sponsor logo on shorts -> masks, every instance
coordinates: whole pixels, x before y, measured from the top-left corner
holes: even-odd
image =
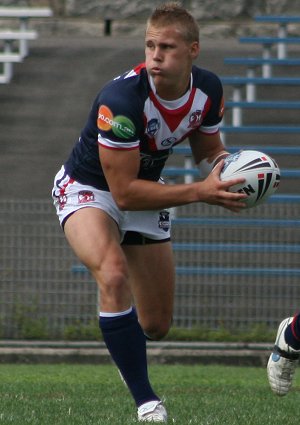
[[[78,203],[81,204],[92,202],[95,200],[95,196],[93,192],[91,191],[85,190],[78,192]]]
[[[57,197],[59,208],[59,210],[63,210],[67,202],[67,195],[63,194],[64,195],[60,195]]]
[[[105,105],[101,105],[98,111],[98,115],[97,122],[98,128],[103,131],[112,131],[116,136],[120,138],[127,139],[134,137],[136,129],[132,121],[128,117],[121,115],[114,116],[111,110]]]
[[[165,210],[164,210],[160,212],[159,215],[158,227],[166,232],[170,229],[170,215],[169,211]]]
[[[200,126],[201,122],[202,111],[200,110],[196,110],[190,115],[189,119],[189,123],[188,128],[196,128]]]

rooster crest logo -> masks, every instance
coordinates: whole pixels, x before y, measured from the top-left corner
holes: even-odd
[[[188,128],[195,128],[199,127],[199,126],[201,122],[202,111],[201,110],[197,110],[191,114],[189,118],[189,124]]]

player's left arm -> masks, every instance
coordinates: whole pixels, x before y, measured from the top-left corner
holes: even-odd
[[[226,150],[221,139],[219,130],[213,134],[208,134],[196,131],[189,136],[189,140],[193,156],[195,163],[199,168],[203,177],[205,177],[214,167],[218,162],[224,158],[229,154]]]
[[[213,73],[207,71],[205,74],[205,86],[207,91],[208,99],[210,99],[210,105],[209,109],[203,118],[200,128],[191,133],[189,137],[190,144],[194,160],[201,173],[202,177],[206,177],[218,162],[219,162],[229,154],[226,150],[221,139],[219,128],[219,126],[224,114],[224,101],[223,88],[219,77]]]

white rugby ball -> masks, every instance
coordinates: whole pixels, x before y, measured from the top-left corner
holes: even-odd
[[[225,158],[223,167],[220,174],[220,179],[226,181],[235,178],[243,177],[245,182],[231,187],[229,191],[244,193],[249,196],[242,201],[246,204],[246,208],[250,208],[263,203],[277,190],[280,180],[280,170],[274,159],[262,152],[253,150],[241,150],[241,151],[231,154]]]

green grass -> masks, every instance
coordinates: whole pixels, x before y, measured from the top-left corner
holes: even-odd
[[[137,424],[134,403],[119,378],[116,369],[109,365],[13,365],[1,364],[0,369],[0,425],[124,425]],[[269,388],[266,376],[266,370],[262,368],[213,366],[181,366],[158,365],[150,367],[150,374],[153,385],[159,395],[165,398],[165,404],[169,413],[169,423],[184,425],[192,424],[205,425],[266,425],[299,424],[299,416],[300,382],[297,377],[293,389],[288,396],[280,398],[272,394]]]

